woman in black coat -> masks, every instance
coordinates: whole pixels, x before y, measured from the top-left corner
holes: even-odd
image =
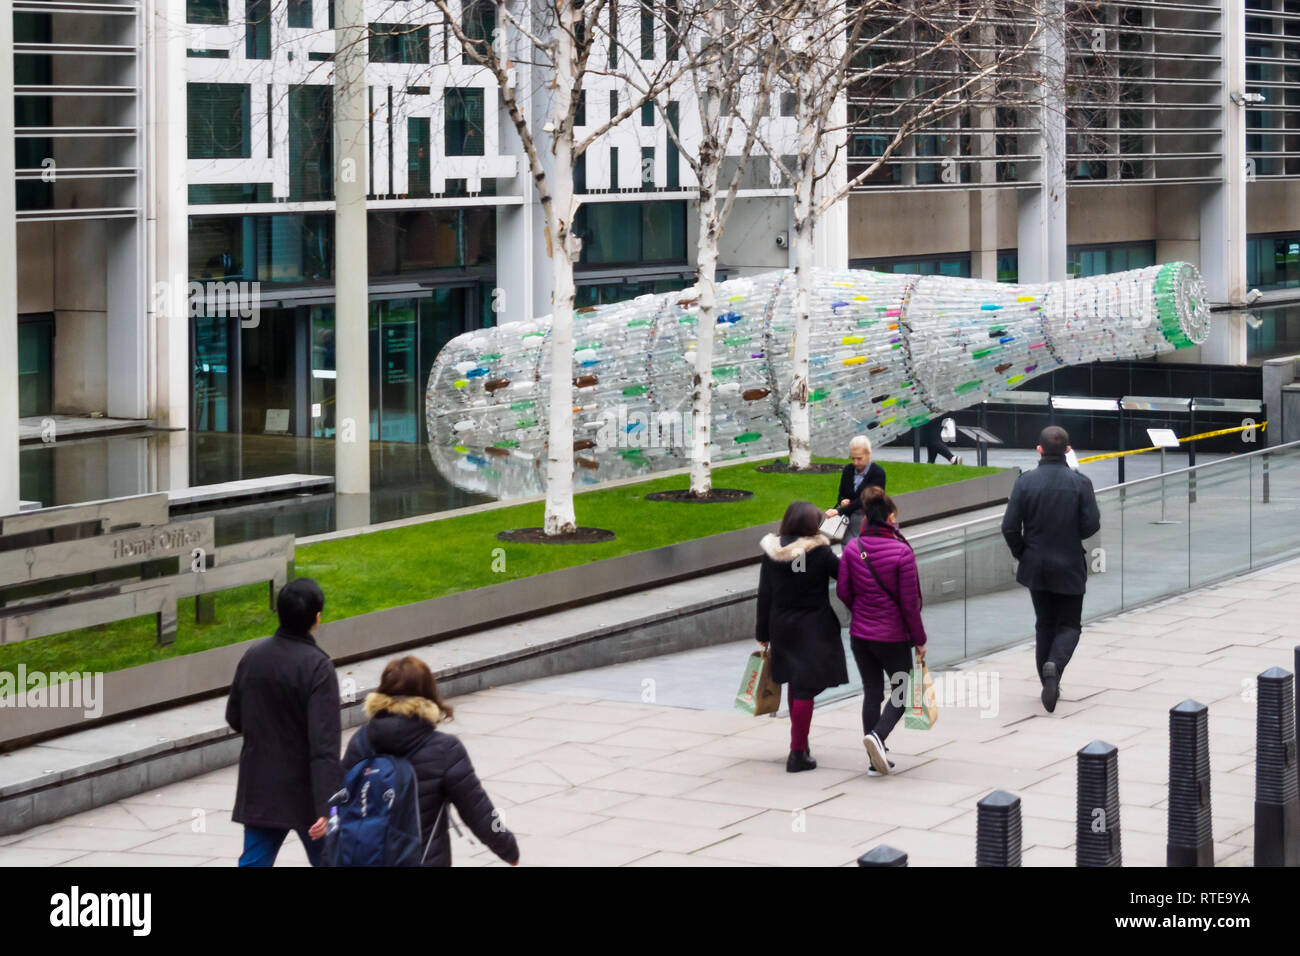
[[[759,644],[770,646],[772,680],[788,685],[787,698],[791,721],[791,742],[786,771],[797,772],[816,768],[807,743],[815,696],[825,689],[848,682],[840,623],[829,601],[829,586],[838,575],[839,559],[831,549],[829,540],[818,532],[823,512],[810,502],[795,502],[788,507],[777,535],[766,535],[760,543],[764,553],[760,572],[756,635]]]
[[[420,659],[410,656],[391,661],[383,670],[379,690],[366,696],[365,711],[370,720],[365,729],[371,752],[404,758],[411,763],[417,780],[421,831],[427,841],[436,821],[438,826],[423,865],[450,867],[449,813],[439,814],[448,800],[477,838],[510,865],[517,865],[520,855],[515,836],[506,829],[477,778],[465,748],[456,737],[439,731],[436,724],[452,717],[452,709],[440,700],[432,670]],[[343,762],[345,772],[370,754],[363,752],[358,732],[349,743]]]

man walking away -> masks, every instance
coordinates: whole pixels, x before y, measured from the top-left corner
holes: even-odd
[[[340,702],[335,668],[327,654],[317,645],[312,633],[320,623],[325,597],[315,581],[301,577],[288,583],[279,593],[277,607],[280,627],[272,637],[256,642],[242,657],[233,680],[226,715],[228,724],[243,735],[233,821],[245,825],[245,843],[239,866],[272,866],[288,831],[296,831],[313,866],[320,865],[329,799],[342,784],[339,756],[341,739]]]
[[[1036,617],[1036,659],[1042,687],[1042,702],[1048,712],[1053,712],[1059,696],[1059,681],[1076,648],[1081,634],[1081,615],[1087,575],[1086,554],[1082,542],[1100,530],[1100,515],[1090,479],[1067,466],[1066,455],[1070,450],[1068,434],[1059,426],[1049,426],[1041,432],[1037,449],[1041,456],[1039,467],[1020,476],[1015,483],[1002,521],[1002,532],[1018,564],[1017,581],[1029,589]]]

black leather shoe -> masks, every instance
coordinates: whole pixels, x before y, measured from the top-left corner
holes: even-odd
[[[1044,663],[1042,678],[1043,687],[1041,697],[1042,702],[1046,710],[1050,713],[1054,712],[1055,707],[1059,697],[1059,678],[1057,666],[1053,662]]]
[[[815,769],[817,765],[816,761],[811,758],[810,751],[805,750],[803,751],[791,751],[788,756],[786,768],[787,772],[793,773]]]

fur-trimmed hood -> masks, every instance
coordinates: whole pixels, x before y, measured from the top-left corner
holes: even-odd
[[[384,712],[396,715],[417,717],[432,725],[437,725],[445,716],[436,703],[424,697],[405,696],[391,697],[376,691],[368,694],[365,701],[364,708],[367,717],[373,718],[377,713]]]
[[[829,546],[831,541],[823,535],[819,533],[812,536],[800,537],[786,545],[781,545],[779,537],[775,534],[768,534],[761,539],[760,544],[763,550],[772,560],[784,563],[791,563],[797,558],[820,546]]]

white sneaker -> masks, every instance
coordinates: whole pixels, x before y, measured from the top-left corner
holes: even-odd
[[[883,775],[889,774],[892,766],[885,754],[884,744],[874,732],[866,735],[863,739],[872,767],[878,774]]]
[[[950,463],[952,465],[962,465],[962,458],[958,455],[954,455]]]

